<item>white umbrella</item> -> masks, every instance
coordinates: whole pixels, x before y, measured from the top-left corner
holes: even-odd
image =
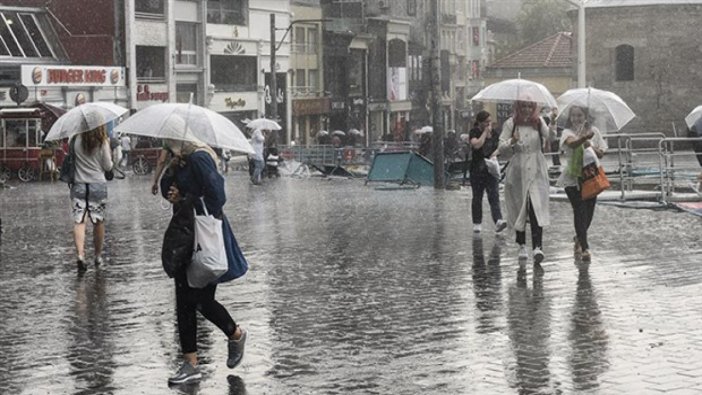
[[[357,129],[353,128],[349,130],[349,134],[361,136],[363,135],[363,132]]]
[[[423,126],[422,128],[415,130],[416,135],[417,134],[432,133],[433,131],[433,127],[431,126]]]
[[[585,88],[571,89],[565,92],[557,99],[559,111],[558,121],[559,125],[564,126],[567,122],[570,109],[574,106],[588,108],[588,121],[603,133],[618,131],[634,118],[635,114],[623,100],[617,95],[612,92],[597,89],[589,87]]]
[[[522,100],[534,102],[543,106],[552,107],[556,107],[556,100],[544,85],[533,81],[519,78],[507,80],[492,84],[484,88],[471,98],[472,101],[487,101],[491,102],[512,101]]]
[[[346,134],[346,133],[340,130],[336,130],[332,132],[332,135],[335,136],[345,136]]]
[[[129,134],[159,138],[165,138],[189,141],[201,141],[211,146],[240,152],[253,154],[254,150],[240,129],[230,120],[218,113],[196,105],[185,103],[163,103],[150,106],[134,114],[126,121],[117,126],[116,131]]]
[[[320,130],[317,134],[316,136],[319,137],[325,136],[329,134],[326,130]]]
[[[690,128],[691,128],[695,125],[696,121],[702,117],[702,105],[698,106],[694,109],[685,117],[685,121],[689,129]],[[698,133],[702,132],[702,131],[698,131]]]
[[[113,121],[124,115],[129,111],[128,109],[112,103],[106,102],[95,102],[80,105],[70,110],[58,118],[49,131],[45,139],[47,141],[59,140],[64,138],[68,138],[76,134],[89,131]]]
[[[252,129],[271,130],[281,130],[282,128],[277,122],[271,119],[263,118],[259,118],[254,120],[249,121],[246,125],[247,127]]]

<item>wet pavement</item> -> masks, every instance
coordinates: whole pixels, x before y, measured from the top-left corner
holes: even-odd
[[[637,210],[598,205],[591,231],[592,264],[575,262],[572,251],[572,216],[568,202],[551,202],[552,224],[545,232],[546,260],[539,271],[530,261],[520,266],[511,231],[505,238],[495,237],[490,224],[484,223],[481,238],[472,237],[469,191],[377,190],[358,180],[280,178],[260,187],[251,186],[241,172],[227,176],[228,202],[224,209],[252,266],[246,278],[218,287],[218,298],[250,333],[243,365],[233,370],[226,368],[226,341],[217,328],[203,319],[198,341],[204,378],[198,386],[167,388],[166,379],[179,365],[173,284],[160,267],[160,246],[170,212],[150,193],[148,177],[111,181],[105,265],[77,276],[65,184],[34,183],[0,191],[0,213],[5,231],[0,248],[0,343],[5,355],[0,367],[0,394],[161,394],[184,393],[217,394],[443,394],[702,393],[702,219],[674,211]]]

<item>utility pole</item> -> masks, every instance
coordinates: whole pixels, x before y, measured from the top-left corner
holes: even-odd
[[[586,88],[586,51],[585,47],[586,43],[585,22],[585,6],[586,0],[565,0],[565,1],[578,8],[578,19],[577,42],[578,58],[577,68],[578,88]]]
[[[432,0],[431,5],[433,24],[431,44],[431,72],[432,94],[432,126],[433,130],[432,135],[432,154],[434,173],[434,189],[445,189],[444,150],[444,141],[443,118],[441,106],[441,98],[442,94],[441,87],[440,60],[439,54],[440,48],[440,28],[438,6],[438,0]]]
[[[271,103],[270,104],[270,118],[276,121],[278,117],[277,110],[277,90],[276,67],[276,37],[275,14],[271,12],[270,17],[270,83],[269,81]]]

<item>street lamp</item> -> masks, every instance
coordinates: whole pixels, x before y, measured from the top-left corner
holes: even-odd
[[[313,22],[325,22],[329,19],[304,19],[292,21],[287,28],[276,28],[275,23],[275,14],[271,12],[270,17],[270,68],[271,72],[270,83],[271,109],[270,114],[270,118],[277,121],[278,115],[277,90],[276,67],[276,53],[280,48],[294,24],[298,23]],[[275,33],[278,30],[283,30],[286,31],[278,44],[276,40]]]
[[[585,35],[585,4],[587,0],[580,0],[576,2],[572,0],[564,0],[578,8],[578,59],[578,66],[577,70],[578,74],[578,88],[586,88],[586,57],[585,44],[586,40]]]

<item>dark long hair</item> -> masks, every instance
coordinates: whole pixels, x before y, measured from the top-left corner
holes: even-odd
[[[107,130],[106,125],[101,125],[96,128],[82,134],[81,145],[84,152],[91,154],[99,147],[108,140],[107,134]]]

